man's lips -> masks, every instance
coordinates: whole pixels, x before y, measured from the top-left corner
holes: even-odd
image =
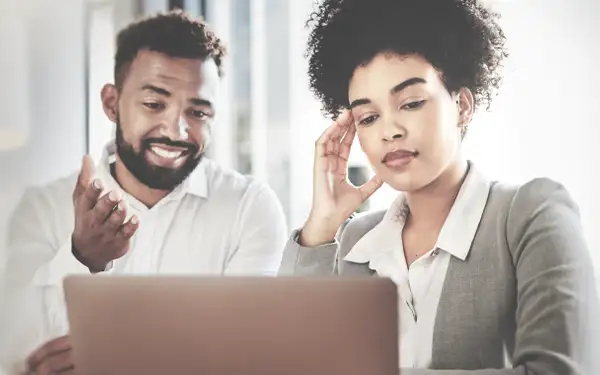
[[[194,146],[177,146],[170,144],[165,144],[161,142],[150,142],[146,149],[153,163],[163,167],[176,167],[182,163],[194,150]]]
[[[162,158],[170,159],[174,160],[184,155],[185,150],[169,148],[157,145],[154,145],[150,146],[150,151]]]
[[[162,158],[174,160],[192,153],[196,147],[189,145],[182,146],[167,144],[160,142],[149,142],[147,149],[154,154]]]
[[[151,142],[150,147],[157,147],[166,151],[179,152],[186,151],[190,149],[192,147],[188,146],[181,146],[169,145],[162,143],[152,143]]]

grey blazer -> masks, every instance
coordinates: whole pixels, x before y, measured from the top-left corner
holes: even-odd
[[[578,208],[562,185],[547,179],[537,179],[519,187],[492,183],[489,197],[467,260],[451,259],[445,280],[434,328],[432,362],[430,369],[400,369],[404,375],[600,375],[598,360],[600,356],[600,312],[593,268],[580,223]],[[296,242],[298,231],[293,234],[286,247],[280,274],[311,275],[373,276],[367,264],[350,263],[343,259],[357,241],[381,221],[385,212],[372,212],[357,216],[348,222],[338,235],[337,242],[315,248],[304,248]],[[505,353],[512,363],[512,368],[506,368]]]

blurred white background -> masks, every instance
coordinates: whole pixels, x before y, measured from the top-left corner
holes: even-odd
[[[26,185],[45,183],[74,171],[86,151],[99,158],[102,147],[113,134],[113,129],[102,112],[99,94],[103,84],[112,80],[115,32],[139,15],[167,9],[177,3],[196,15],[203,14],[230,47],[221,107],[210,154],[223,164],[265,180],[275,189],[286,211],[290,228],[301,226],[310,208],[313,143],[329,123],[320,114],[320,107],[308,90],[304,50],[307,33],[304,24],[312,7],[313,0],[192,0],[186,1],[142,0],[0,0],[0,174],[0,244],[4,240],[6,221]],[[597,65],[600,58],[600,27],[596,19],[600,14],[600,2],[593,0],[487,0],[502,15],[511,55],[507,65],[505,83],[490,112],[478,114],[465,143],[468,155],[490,178],[519,183],[536,176],[548,176],[565,184],[581,207],[583,223],[595,263],[600,268],[599,240],[594,234],[600,223],[596,176],[600,169],[600,90],[600,75]],[[369,209],[386,208],[395,193],[384,188],[369,201]],[[370,173],[359,148],[355,147],[352,162],[352,176]],[[4,263],[0,252],[0,274]]]

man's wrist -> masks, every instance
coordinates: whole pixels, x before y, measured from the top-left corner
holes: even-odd
[[[109,268],[110,264],[106,264],[102,266],[92,265],[80,252],[72,241],[72,247],[71,245],[72,254],[80,263],[87,267],[91,274],[92,273],[98,273],[106,271]]]

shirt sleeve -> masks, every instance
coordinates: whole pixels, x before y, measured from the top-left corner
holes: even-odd
[[[224,271],[224,275],[229,276],[233,275],[240,276],[244,275],[251,276],[276,276],[281,263],[284,246],[287,238],[287,227],[283,210],[277,197],[273,191],[265,185],[256,183],[250,186],[246,195],[242,200],[235,230],[237,247],[229,258]]]
[[[68,330],[67,318],[62,288],[62,279],[69,274],[89,274],[87,267],[77,261],[71,251],[70,233],[73,225],[58,220],[72,220],[72,215],[62,215],[66,212],[72,212],[72,206],[66,207],[48,196],[44,188],[33,188],[26,191],[10,218],[7,234],[5,275],[2,285],[3,311],[0,327],[0,352],[1,368],[12,374],[22,367],[27,356],[41,344],[51,339],[65,334]]]
[[[13,214],[9,224],[7,269],[6,274],[6,284],[16,287],[32,284],[37,286],[52,285],[61,283],[64,277],[70,274],[86,274],[90,271],[73,256],[70,232],[60,233],[55,228],[55,220],[65,220],[67,215],[55,215],[55,210],[68,210],[64,207],[55,207],[39,189],[31,189],[26,192]],[[60,223],[62,225],[72,229],[72,223]]]

